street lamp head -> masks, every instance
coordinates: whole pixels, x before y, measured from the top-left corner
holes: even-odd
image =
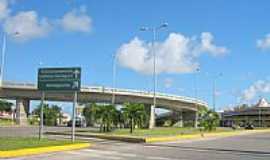
[[[163,23],[160,27],[160,28],[164,28],[168,27],[168,23]]]
[[[141,26],[140,31],[148,31],[150,29],[147,27],[142,27]]]

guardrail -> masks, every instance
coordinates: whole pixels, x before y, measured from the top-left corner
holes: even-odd
[[[91,92],[104,93],[108,93],[112,94],[113,93],[117,94],[130,95],[148,97],[153,97],[153,92],[141,91],[140,90],[126,89],[113,88],[101,86],[82,86],[80,91]],[[156,95],[157,98],[165,98],[171,100],[175,100],[184,101],[188,103],[194,103],[205,106],[207,106],[209,105],[205,102],[201,100],[189,97],[173,95],[171,94],[166,94],[157,92]],[[36,89],[37,87],[37,85],[33,83],[21,83],[8,81],[4,81],[3,84],[4,87],[9,88],[13,88],[32,89]]]

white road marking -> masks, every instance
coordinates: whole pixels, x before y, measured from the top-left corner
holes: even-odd
[[[95,158],[104,158],[112,160],[119,160],[123,159],[121,157],[111,156],[110,156],[103,154],[93,152],[89,153],[90,152],[75,151],[66,151],[68,152],[64,152],[72,155],[81,156],[86,156],[90,158],[92,157]]]
[[[163,157],[160,157],[150,156],[145,158],[148,158],[146,159],[155,160],[177,160],[175,159]]]
[[[120,152],[120,153],[116,151],[104,151],[89,149],[84,149],[86,150],[81,150],[81,152],[96,153],[98,153],[102,155],[115,155],[125,157],[137,157],[137,156],[136,154],[128,153],[124,153]]]

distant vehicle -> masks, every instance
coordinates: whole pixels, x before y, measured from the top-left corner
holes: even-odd
[[[87,125],[85,118],[86,117],[81,116],[77,116],[75,120],[75,126],[78,127],[86,127]],[[72,120],[70,120],[67,124],[68,127],[72,127]]]
[[[249,130],[253,130],[254,128],[254,126],[252,124],[248,123],[245,127],[245,129]]]

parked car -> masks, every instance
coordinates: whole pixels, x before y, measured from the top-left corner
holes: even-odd
[[[248,123],[245,127],[245,129],[249,130],[253,130],[254,128],[254,126],[250,123]]]
[[[86,117],[81,116],[77,116],[75,120],[75,126],[78,127],[86,127],[87,125],[85,118]],[[67,124],[68,127],[72,127],[72,120],[70,120]]]

